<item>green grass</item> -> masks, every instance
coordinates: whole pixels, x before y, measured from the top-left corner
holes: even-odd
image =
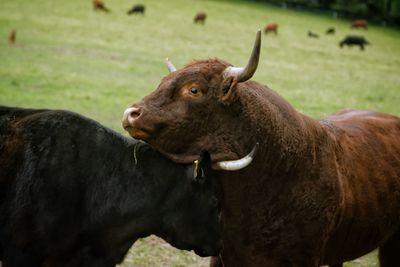
[[[23,0],[2,0],[0,4],[0,104],[25,107],[58,108],[73,110],[93,118],[122,133],[120,123],[123,110],[156,88],[160,80],[168,72],[164,62],[165,57],[170,57],[178,68],[191,60],[218,57],[237,65],[246,64],[257,29],[262,29],[267,22],[279,22],[279,35],[263,35],[262,52],[259,69],[253,79],[269,86],[285,97],[300,111],[316,118],[321,118],[334,111],[347,107],[376,110],[400,115],[400,33],[394,30],[373,26],[367,31],[349,29],[349,22],[306,13],[300,13],[263,5],[238,1],[142,0],[147,7],[145,16],[128,16],[124,13],[133,4],[130,0],[109,0],[105,2],[113,12],[107,14],[93,11],[90,0],[70,0],[66,1],[44,0],[29,1]],[[146,238],[135,245],[123,266],[207,266],[207,260],[201,259],[192,253],[181,252],[154,238]],[[363,53],[357,48],[339,48],[338,43],[345,35],[351,33],[364,35],[372,44]],[[376,266],[376,254],[371,254],[346,266]],[[204,26],[192,24],[194,13],[201,10],[208,12],[208,18]],[[7,35],[11,29],[17,29],[17,44],[11,47],[7,42]],[[333,36],[325,36],[323,31],[330,26],[336,26],[337,34]],[[307,30],[319,33],[319,40],[306,38]]]

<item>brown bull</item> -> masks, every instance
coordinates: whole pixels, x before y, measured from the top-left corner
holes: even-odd
[[[202,149],[210,151],[214,161],[238,158],[247,153],[255,143],[259,141],[259,149],[252,164],[241,171],[222,173],[223,198],[222,202],[223,250],[220,256],[225,266],[301,266],[314,267],[325,264],[339,266],[343,262],[357,258],[379,247],[380,266],[400,266],[400,141],[400,119],[392,115],[369,111],[345,109],[319,121],[298,112],[284,99],[271,89],[249,80],[256,71],[260,49],[260,32],[258,32],[252,55],[246,67],[238,68],[218,59],[194,61],[178,71],[169,61],[170,74],[163,78],[157,89],[124,113],[123,125],[132,137],[145,140],[171,159],[178,162],[192,162]]]
[[[368,28],[368,22],[367,20],[363,20],[359,19],[361,20],[356,20],[352,21],[351,26],[349,26],[353,29],[354,28],[363,28],[367,30]]]

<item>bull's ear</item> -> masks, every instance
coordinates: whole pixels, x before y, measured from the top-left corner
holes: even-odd
[[[234,77],[225,77],[222,83],[221,89],[222,93],[220,100],[223,104],[228,105],[229,105],[235,101],[238,97],[237,91],[238,83],[235,79]]]
[[[222,73],[223,77],[222,88],[223,93],[221,99],[224,104],[229,104],[237,98],[237,84],[249,80],[253,76],[257,69],[260,55],[261,45],[261,31],[259,30],[256,35],[256,37],[251,55],[247,64],[245,67],[238,67],[228,66]]]
[[[198,181],[202,182],[206,179],[210,169],[211,169],[211,159],[210,154],[206,151],[202,151],[199,159],[195,161],[194,162],[194,173],[193,175],[195,180]]]

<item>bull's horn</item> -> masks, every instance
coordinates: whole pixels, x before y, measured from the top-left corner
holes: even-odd
[[[170,72],[175,72],[176,70],[175,66],[173,64],[168,58],[166,58],[166,62],[169,72],[172,73]]]
[[[256,35],[256,39],[253,48],[252,53],[249,60],[247,65],[244,67],[231,67],[231,66],[226,68],[223,73],[224,77],[228,77],[231,76],[235,78],[238,83],[247,81],[248,80],[253,76],[256,71],[258,65],[260,53],[261,43],[261,31],[259,30]]]
[[[239,170],[244,168],[250,164],[254,158],[254,154],[255,154],[259,144],[257,143],[249,154],[241,159],[229,161],[222,161],[212,164],[212,169],[216,170],[235,171]]]

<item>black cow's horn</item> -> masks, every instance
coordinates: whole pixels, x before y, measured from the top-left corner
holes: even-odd
[[[222,161],[212,164],[212,169],[217,170],[236,171],[244,168],[250,164],[254,158],[257,149],[259,144],[257,143],[249,154],[241,159],[229,161]]]
[[[253,76],[257,68],[259,60],[261,44],[261,31],[259,30],[256,35],[256,39],[253,48],[252,53],[248,62],[248,64],[244,67],[231,67],[231,66],[226,68],[223,73],[224,77],[228,77],[230,76],[235,78],[238,83],[247,81],[248,80]]]
[[[168,58],[166,58],[166,62],[169,72],[172,73],[170,72],[175,72],[176,70],[175,66],[173,64]]]

